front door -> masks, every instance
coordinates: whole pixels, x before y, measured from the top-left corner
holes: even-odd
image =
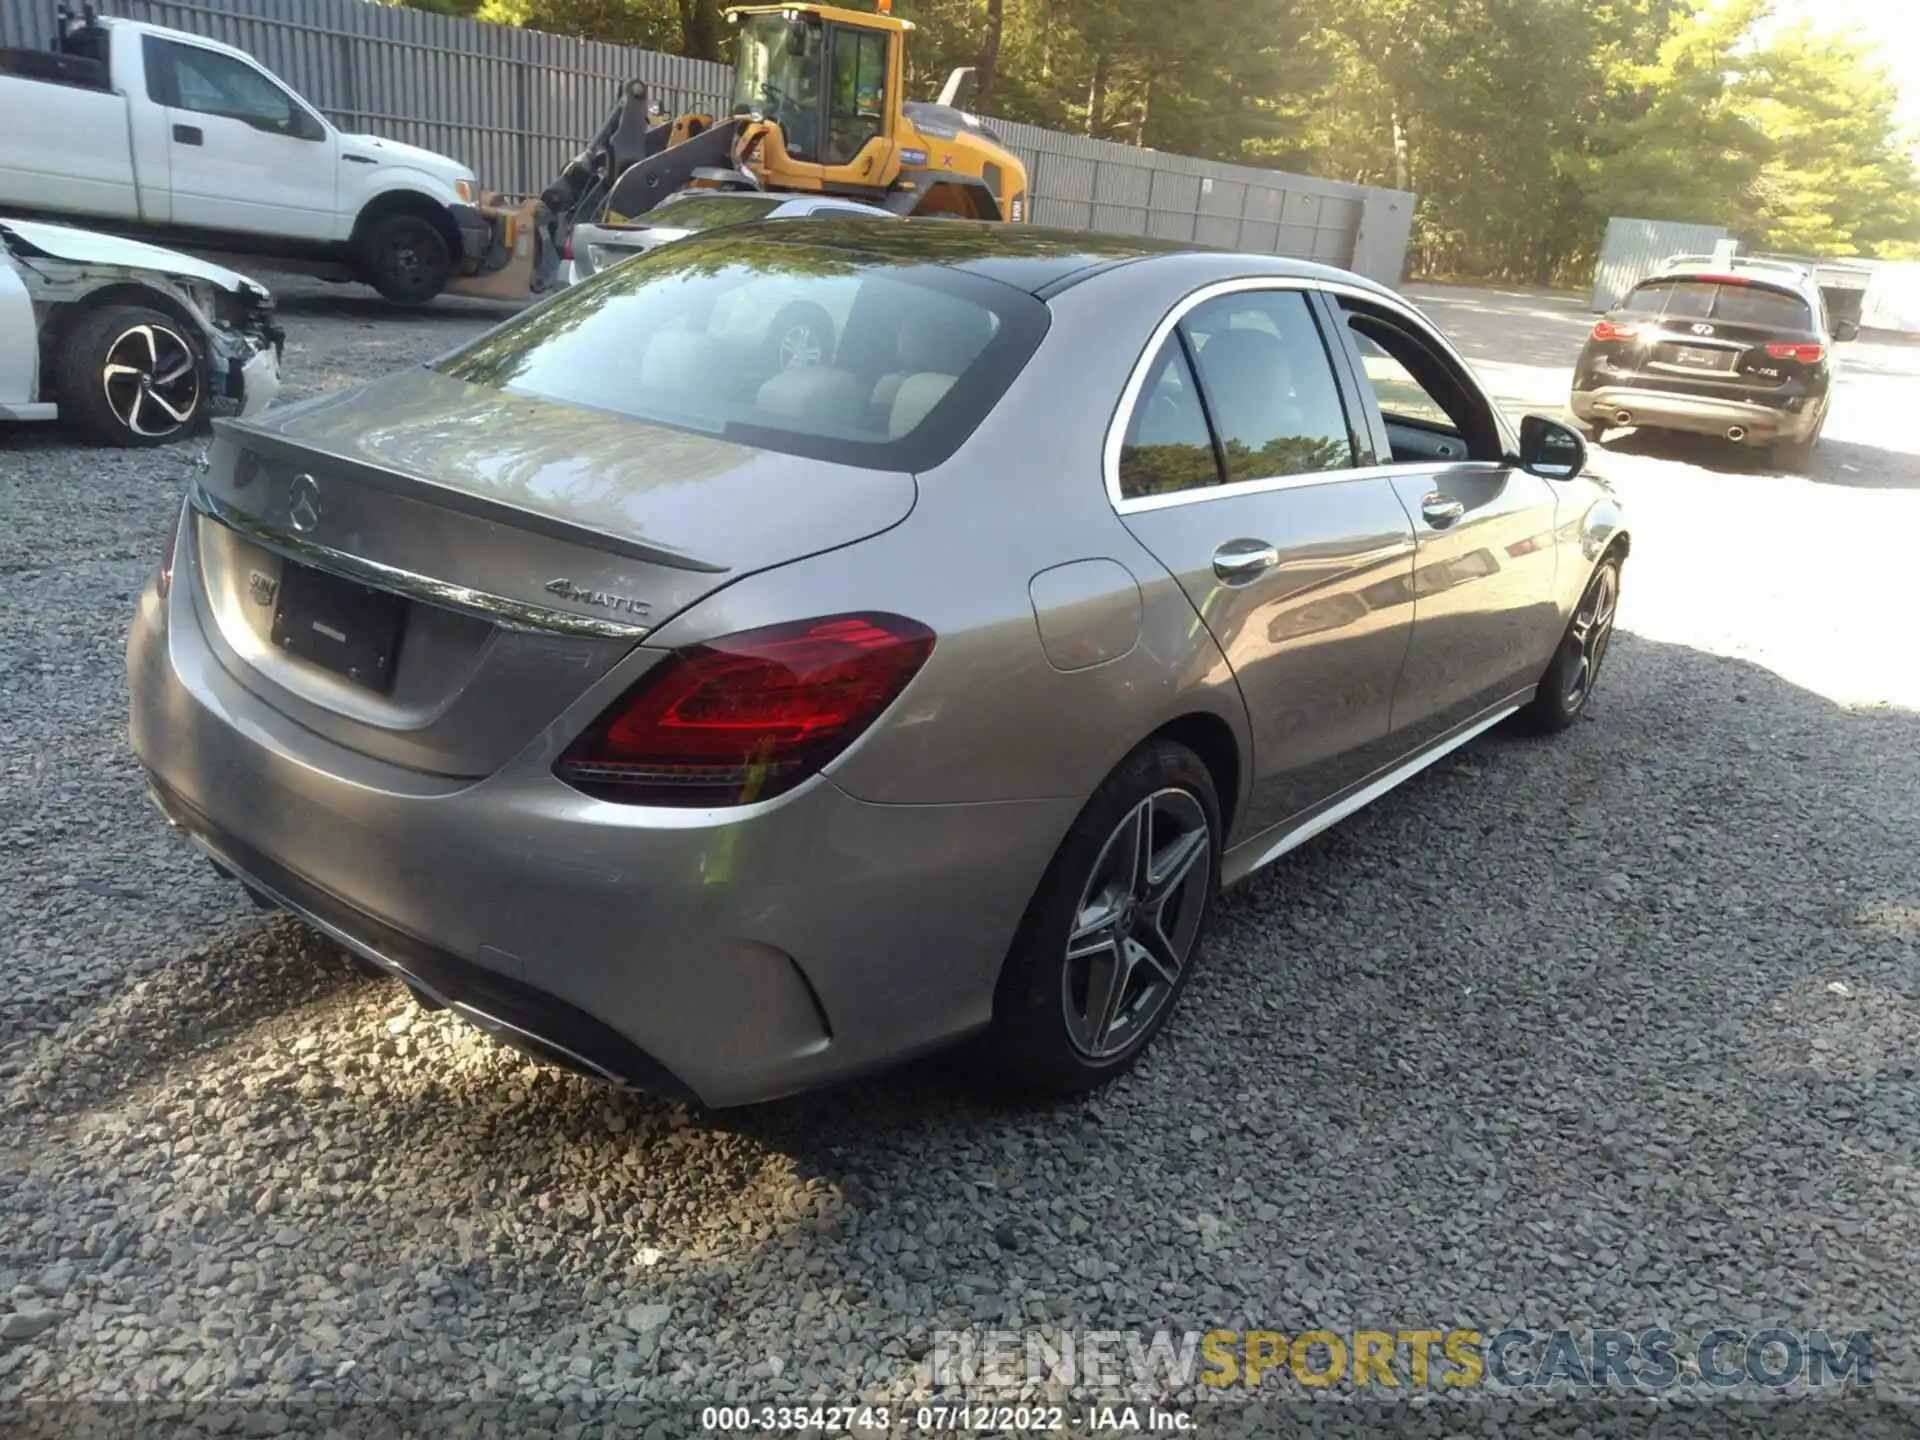
[[[1328,800],[1391,757],[1391,701],[1411,634],[1410,578],[1415,545],[1412,527],[1387,478],[1355,470],[1354,439],[1323,338],[1303,289],[1233,289],[1193,307],[1167,336],[1150,365],[1117,459],[1118,503],[1125,523],[1180,583],[1230,665],[1248,707],[1255,778],[1248,812],[1235,827],[1237,838],[1249,837]]]
[[[1478,387],[1406,318],[1359,301],[1344,301],[1341,310],[1351,334],[1369,404],[1375,404],[1391,458],[1392,485],[1414,525],[1418,543],[1413,583],[1414,634],[1393,702],[1393,727],[1409,750],[1438,738],[1540,679],[1558,632],[1555,614],[1555,492],[1552,483],[1506,462],[1500,428]]]
[[[268,74],[243,59],[207,48],[148,36],[144,45],[149,93],[165,109],[174,225],[319,241],[336,239],[337,138],[334,132]]]

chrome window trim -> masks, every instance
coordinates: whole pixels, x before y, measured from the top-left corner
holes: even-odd
[[[1121,516],[1201,502],[1358,480],[1443,471],[1489,472],[1509,468],[1504,461],[1429,461],[1380,464],[1246,480],[1152,496],[1124,497],[1120,489],[1119,464],[1125,436],[1154,358],[1176,326],[1197,306],[1224,295],[1266,290],[1328,293],[1361,300],[1391,311],[1437,341],[1447,355],[1474,384],[1476,396],[1492,411],[1503,440],[1511,440],[1503,415],[1474,377],[1470,366],[1441,332],[1398,297],[1353,285],[1307,277],[1254,276],[1211,282],[1184,296],[1156,326],[1131,371],[1106,433],[1103,449],[1103,477],[1110,503]]]
[[[189,504],[198,513],[281,555],[408,598],[477,617],[505,630],[579,635],[603,639],[639,641],[652,627],[579,614],[457,585],[308,541],[236,509],[196,483],[189,492]]]

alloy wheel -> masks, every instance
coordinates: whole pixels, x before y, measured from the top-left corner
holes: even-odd
[[[1062,986],[1063,1015],[1073,1047],[1090,1060],[1104,1060],[1122,1052],[1145,1032],[1172,997],[1197,938],[1211,881],[1212,838],[1206,812],[1192,793],[1166,787],[1139,803],[1120,821],[1101,850],[1080,900],[1067,944]]]
[[[192,348],[180,334],[165,325],[146,323],[127,329],[109,346],[101,374],[108,402],[115,417],[131,432],[144,438],[171,435],[190,423],[200,403],[201,383],[198,361]]]
[[[1577,650],[1577,657],[1564,694],[1566,708],[1571,712],[1583,704],[1596,680],[1611,637],[1619,593],[1618,570],[1609,563],[1598,574],[1574,616],[1570,633]]]

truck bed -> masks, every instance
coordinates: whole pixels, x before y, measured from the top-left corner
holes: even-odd
[[[9,120],[0,133],[0,211],[21,212],[42,211],[130,220],[141,219],[126,101],[116,92],[28,77],[0,69],[0,110]],[[14,52],[56,59],[45,52]]]

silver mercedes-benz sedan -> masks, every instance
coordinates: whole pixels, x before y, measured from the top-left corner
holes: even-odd
[[[1507,717],[1553,731],[1583,712],[1605,655],[1629,541],[1620,508],[1569,428],[1531,416],[1513,432],[1444,337],[1392,291],[1329,267],[1036,229],[847,220],[734,228],[653,251],[583,282],[433,364],[247,420],[224,420],[132,628],[132,740],[163,813],[252,891],[500,1037],[588,1073],[717,1105],[767,1099],[973,1036],[984,1062],[1045,1089],[1086,1090],[1133,1064],[1193,973],[1214,896]],[[768,309],[800,300],[833,317],[831,353],[791,365],[759,343]]]

